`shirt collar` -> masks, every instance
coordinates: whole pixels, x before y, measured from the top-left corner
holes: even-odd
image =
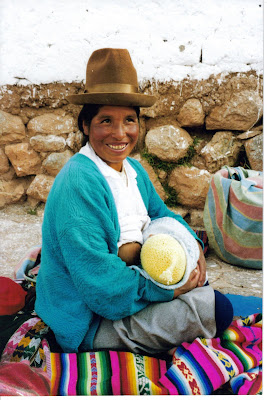
[[[102,173],[105,177],[112,177],[116,179],[120,179],[120,177],[116,170],[115,170],[109,166],[97,155],[89,142],[87,142],[86,145],[81,148],[79,152],[80,153],[86,156],[94,162],[98,167]],[[129,177],[136,178],[137,174],[133,167],[129,164],[129,163],[126,158],[124,161],[123,159],[123,167],[125,168],[126,174]]]

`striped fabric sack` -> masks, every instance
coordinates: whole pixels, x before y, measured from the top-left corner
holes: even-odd
[[[262,269],[262,263],[263,201],[263,179],[262,172],[247,170],[241,167],[232,168],[226,166],[212,176],[204,210],[204,223],[207,233],[210,245],[221,259],[231,264],[257,269]]]

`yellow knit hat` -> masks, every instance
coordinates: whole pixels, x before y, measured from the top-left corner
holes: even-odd
[[[144,270],[156,281],[165,285],[172,285],[178,282],[183,278],[186,268],[186,263],[187,263],[185,250],[179,242],[171,236],[167,234],[156,234],[149,237],[145,242],[141,250],[141,263]]]

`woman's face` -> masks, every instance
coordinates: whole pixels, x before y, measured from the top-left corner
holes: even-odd
[[[123,160],[130,154],[137,142],[139,131],[139,124],[136,112],[132,107],[120,106],[102,106],[93,118],[89,127],[84,124],[83,126],[85,135],[89,135],[89,141],[97,155],[111,167],[117,171],[121,171]]]

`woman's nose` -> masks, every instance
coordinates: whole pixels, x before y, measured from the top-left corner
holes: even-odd
[[[120,139],[124,137],[125,135],[125,128],[123,123],[118,123],[113,125],[112,134],[116,139]]]

